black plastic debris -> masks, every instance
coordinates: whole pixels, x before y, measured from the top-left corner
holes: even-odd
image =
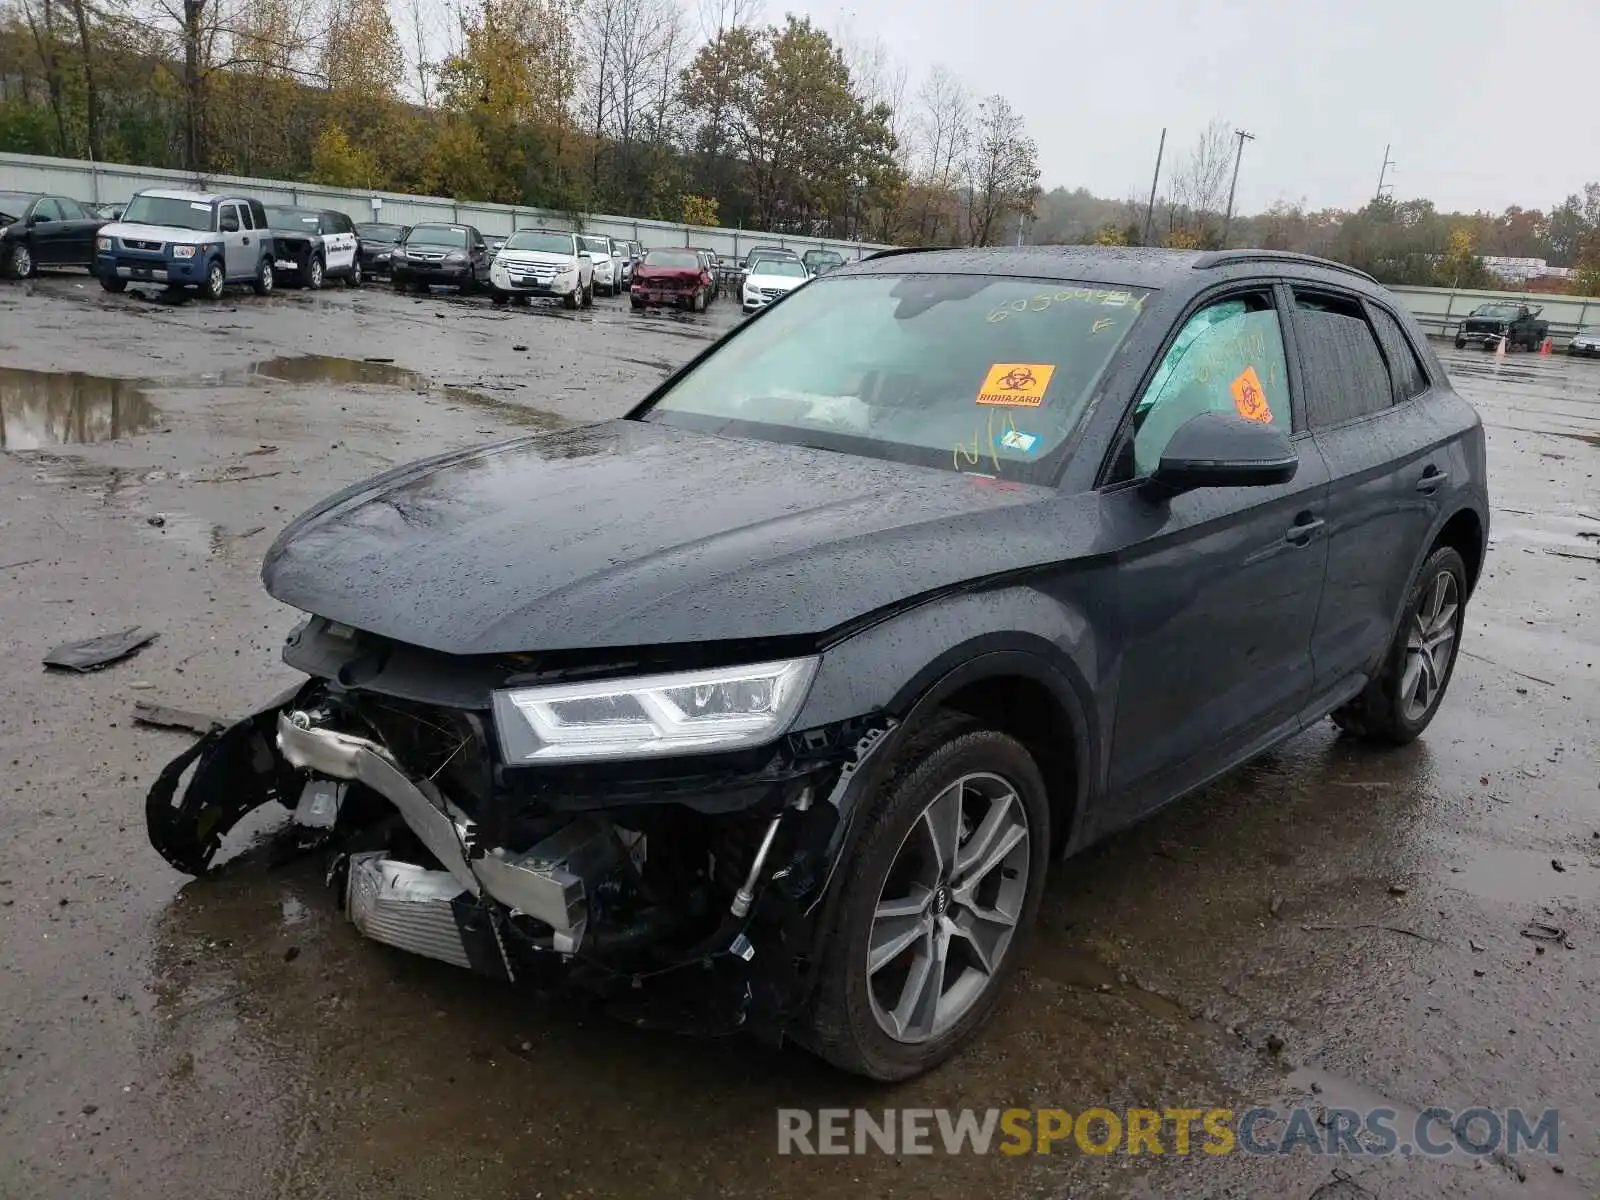
[[[43,660],[45,667],[81,672],[96,670],[129,656],[157,639],[158,633],[135,626],[122,631],[81,641],[61,644],[50,651]]]

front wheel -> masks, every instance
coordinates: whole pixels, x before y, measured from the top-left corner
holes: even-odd
[[[1468,581],[1464,562],[1457,550],[1444,545],[1434,550],[1423,565],[1380,672],[1359,696],[1331,714],[1336,725],[1352,735],[1397,745],[1407,743],[1419,736],[1435,716],[1453,673],[1463,626]]]
[[[1454,344],[1455,349],[1460,350],[1465,348],[1466,344],[1465,339],[1459,337],[1455,339]]]
[[[363,271],[359,257],[353,261],[350,269],[345,278],[345,283],[348,288],[360,288],[363,283]]]
[[[565,295],[562,299],[563,307],[569,311],[578,309],[581,301],[581,286],[575,286],[573,290]]]
[[[213,260],[208,267],[204,282],[201,289],[206,298],[215,301],[221,299],[224,293],[226,281],[226,277],[222,262]]]
[[[305,286],[310,290],[319,290],[323,287],[325,270],[323,260],[317,256],[312,256],[304,269],[304,277]]]
[[[99,276],[100,284],[104,290],[110,293],[122,293],[126,290],[127,280],[112,274]]]
[[[253,290],[257,296],[265,296],[271,293],[274,287],[275,279],[274,271],[272,262],[267,259],[262,259],[255,278],[252,283]]]
[[[836,876],[842,888],[829,937],[822,954],[816,1002],[806,1042],[825,1059],[844,1070],[879,1080],[906,1079],[930,1069],[949,1057],[988,1020],[1016,963],[1042,896],[1050,842],[1049,809],[1043,778],[1027,748],[1007,734],[951,713],[911,737],[882,792],[870,803],[860,839]]]
[[[12,245],[5,259],[6,273],[18,280],[31,278],[35,272],[35,265],[30,248],[26,243],[18,241]]]
[[[505,306],[508,302],[509,296],[502,292],[496,291],[491,294],[491,300],[494,306]]]
[[[594,300],[594,286],[592,282],[584,288],[581,306],[585,309],[592,308]]]

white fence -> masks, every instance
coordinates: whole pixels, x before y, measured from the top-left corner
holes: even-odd
[[[1562,347],[1578,329],[1600,325],[1600,298],[1490,290],[1430,288],[1399,286],[1390,289],[1403,301],[1428,333],[1443,337],[1453,337],[1468,314],[1479,305],[1496,301],[1543,307],[1539,318],[1549,322],[1551,338]]]
[[[329,187],[318,184],[217,175],[201,177],[174,170],[0,152],[0,191],[48,192],[98,204],[124,202],[135,192],[147,188],[194,188],[253,196],[267,203],[301,205],[339,210],[357,221],[381,221],[405,225],[426,221],[444,221],[471,224],[487,235],[504,235],[521,228],[542,227],[573,228],[569,214],[523,206],[456,201],[452,199]],[[884,247],[869,243],[836,241],[793,235],[697,226],[612,215],[583,215],[582,232],[641,242],[647,247],[696,246],[739,258],[756,245],[782,245],[802,252],[814,248],[835,250],[849,260]]]

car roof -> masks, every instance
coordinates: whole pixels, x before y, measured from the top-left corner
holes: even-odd
[[[921,271],[960,274],[990,274],[1181,291],[1198,290],[1227,273],[1257,273],[1265,266],[1270,274],[1313,281],[1336,282],[1374,293],[1380,290],[1370,275],[1340,263],[1303,254],[1263,250],[1194,251],[1147,247],[1051,246],[952,248],[906,248],[879,251],[845,267],[852,273],[901,273]]]
[[[200,203],[213,203],[223,199],[243,199],[243,197],[223,197],[217,194],[171,189],[144,189],[135,194],[154,197]]]
[[[504,235],[508,237],[523,233],[551,234],[568,237],[578,236],[568,230],[537,227],[532,228],[522,228],[515,230],[512,234]]]
[[[9,200],[25,200],[30,203],[47,194],[43,193],[4,190],[0,192],[0,197]]]

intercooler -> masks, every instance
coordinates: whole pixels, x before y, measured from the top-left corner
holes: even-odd
[[[367,852],[350,856],[346,900],[347,915],[358,930],[375,941],[464,968],[472,967],[454,904],[458,897],[471,898],[449,872],[432,870],[388,858],[383,852]]]

